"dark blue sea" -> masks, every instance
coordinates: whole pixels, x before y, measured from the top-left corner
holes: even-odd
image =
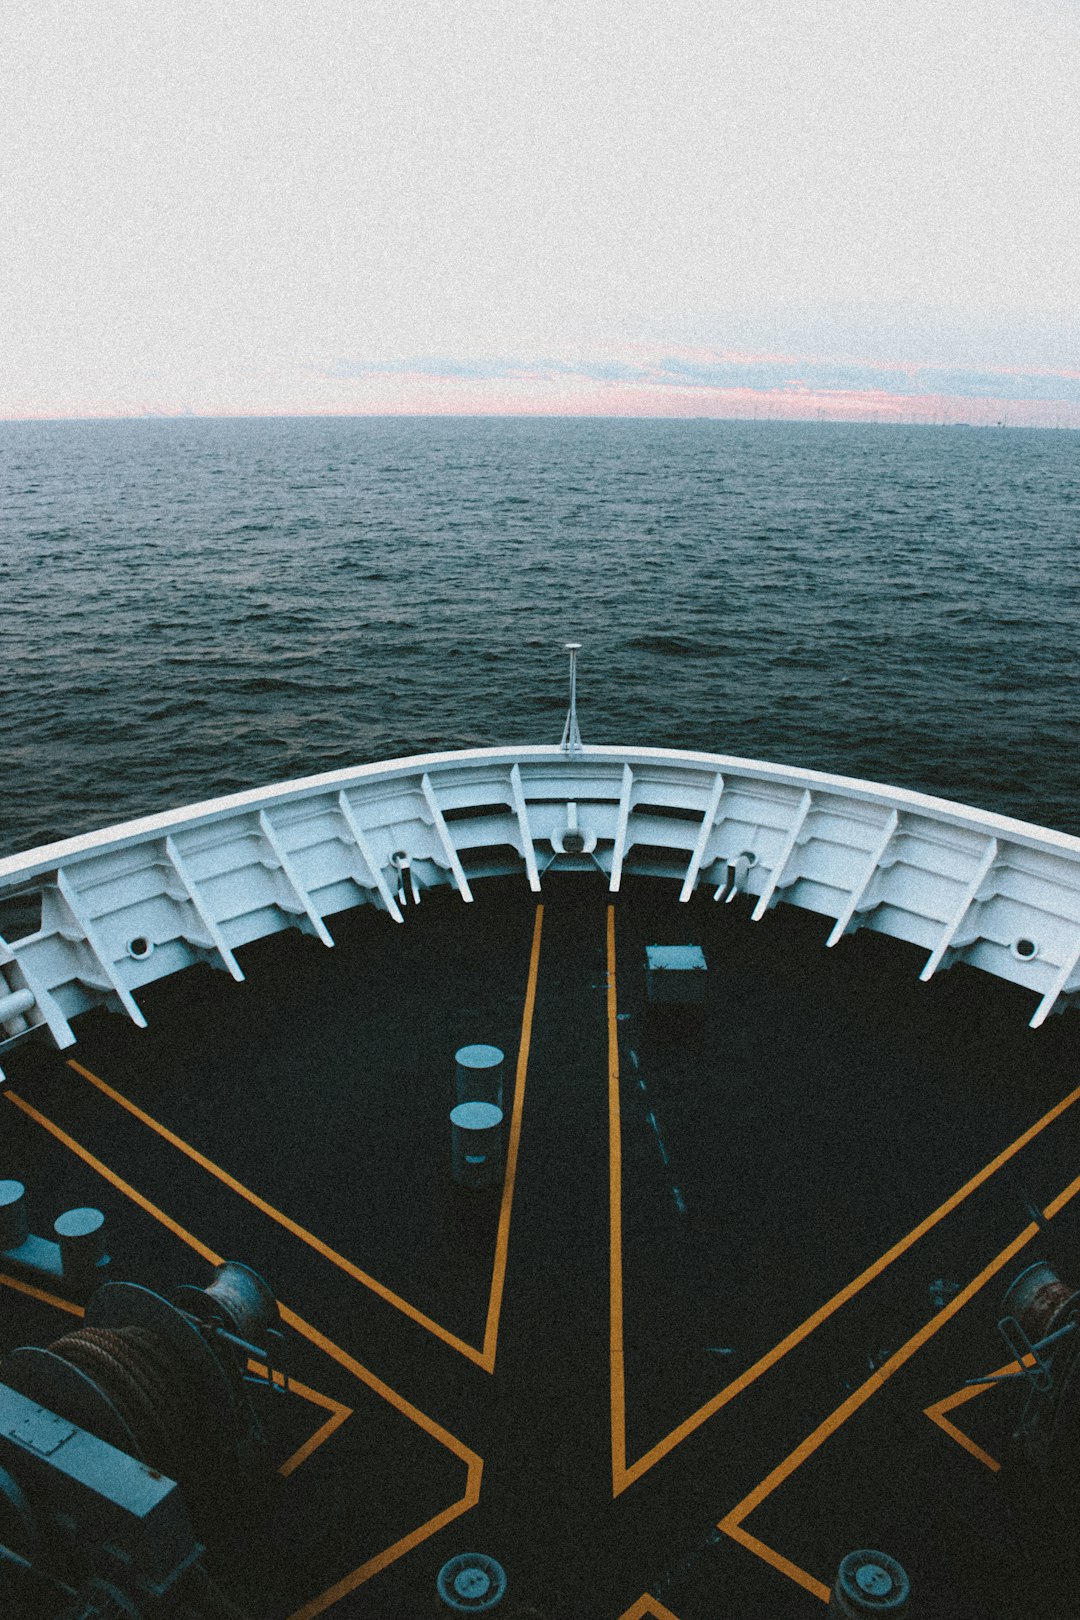
[[[1080,610],[1080,433],[697,420],[337,419],[0,423],[0,587],[2,648],[0,851],[6,852],[230,790],[409,752],[519,741],[558,742],[565,708],[565,639],[581,640],[580,717],[585,741],[696,747],[787,762],[902,784],[1080,833],[1080,720],[1076,644]]]

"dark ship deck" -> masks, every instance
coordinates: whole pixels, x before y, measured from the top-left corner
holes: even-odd
[[[34,1232],[72,1204],[105,1211],[113,1273],[161,1289],[204,1278],[221,1257],[255,1266],[282,1301],[289,1393],[262,1402],[280,1487],[261,1522],[225,1524],[216,1571],[234,1601],[261,1620],[351,1615],[406,1620],[437,1613],[436,1572],[456,1552],[479,1549],[499,1560],[510,1578],[502,1614],[527,1604],[547,1620],[771,1620],[822,1615],[840,1558],[853,1547],[883,1548],[906,1567],[918,1613],[967,1620],[1075,1613],[1076,1550],[1045,1529],[1055,1516],[995,1467],[1026,1395],[1023,1380],[970,1393],[963,1385],[1009,1360],[995,1328],[1004,1285],[1034,1259],[1080,1280],[1079,1075],[1071,1017],[1028,1031],[1029,995],[962,967],[921,985],[916,951],[867,932],[822,951],[829,921],[783,907],[752,927],[745,904],[678,903],[670,885],[631,879],[613,907],[598,880],[551,874],[540,904],[510,880],[478,885],[475,905],[432,891],[401,928],[366,907],[335,919],[336,951],[293,933],[247,947],[244,985],[199,967],[140,992],[147,1032],[103,1012],[84,1016],[73,1056],[24,1046],[9,1061],[2,1174],[25,1182]],[[476,1040],[507,1052],[507,1169],[501,1191],[469,1195],[451,1183],[448,1140],[455,1048]],[[706,1004],[699,1015],[646,1004],[644,946],[694,941],[708,959]],[[71,1305],[5,1275],[0,1349],[53,1340],[72,1327]]]

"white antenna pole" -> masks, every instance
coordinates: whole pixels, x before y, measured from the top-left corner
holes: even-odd
[[[581,649],[581,643],[566,643],[565,647],[570,657],[570,693],[569,706],[561,743],[561,747],[564,752],[571,755],[581,752],[583,746],[576,713],[576,662],[577,654]]]

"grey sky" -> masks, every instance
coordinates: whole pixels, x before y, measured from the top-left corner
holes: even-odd
[[[182,1],[5,0],[0,26],[0,415],[156,409],[279,410],[378,406],[363,368],[440,355],[450,361],[555,359],[565,364],[644,346],[699,345],[982,365],[1080,366],[1080,7],[1048,0],[746,0],[535,0],[426,0]]]

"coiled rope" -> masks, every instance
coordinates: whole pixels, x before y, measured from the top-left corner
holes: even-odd
[[[130,1431],[145,1462],[183,1485],[205,1457],[207,1445],[217,1451],[228,1438],[215,1423],[208,1424],[189,1365],[175,1354],[162,1338],[143,1327],[103,1328],[86,1325],[54,1342],[50,1350],[88,1376],[111,1402]]]

